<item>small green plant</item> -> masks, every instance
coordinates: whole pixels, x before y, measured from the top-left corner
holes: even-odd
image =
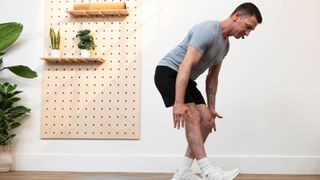
[[[94,42],[94,38],[90,34],[91,31],[89,29],[85,29],[85,30],[78,31],[78,34],[75,36],[80,38],[80,43],[79,41],[78,47],[79,49],[94,50],[96,46]]]
[[[6,83],[0,83],[0,146],[4,145],[8,145],[12,142],[11,141],[16,135],[12,132],[13,130],[21,125],[20,121],[21,119],[20,117],[31,111],[30,109],[23,106],[16,106],[15,103],[21,100],[17,97],[15,96],[23,91],[17,91],[16,89],[17,85],[12,83],[4,82]]]
[[[56,33],[53,28],[54,27],[50,27],[50,34],[51,48],[55,50],[59,50],[60,48],[60,27],[57,33],[56,35]]]

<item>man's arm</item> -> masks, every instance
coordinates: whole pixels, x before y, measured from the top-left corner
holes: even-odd
[[[213,127],[214,131],[216,131],[216,127],[215,120],[216,117],[221,118],[223,117],[215,110],[215,108],[216,95],[218,84],[218,78],[221,67],[221,63],[210,68],[206,80],[206,88],[208,107],[209,111],[211,114],[213,118]]]
[[[191,46],[189,46],[185,57],[181,64],[180,64],[177,77],[176,80],[176,89],[175,104],[183,104],[184,102],[186,88],[190,77],[191,68],[196,64],[198,63],[201,57],[201,53],[196,49]]]
[[[207,100],[209,109],[215,110],[215,105],[216,95],[218,83],[218,78],[221,67],[221,64],[217,64],[209,68],[209,72],[206,78],[206,88]]]
[[[187,111],[188,110],[184,103],[185,94],[187,85],[189,80],[191,69],[194,65],[198,63],[202,55],[197,49],[192,47],[193,46],[189,46],[185,57],[179,67],[179,68],[176,80],[176,87],[175,102],[173,108],[174,129],[175,127],[180,128],[180,119]],[[184,121],[182,118],[182,127],[184,127]]]

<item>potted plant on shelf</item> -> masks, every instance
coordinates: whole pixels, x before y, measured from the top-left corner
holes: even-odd
[[[49,56],[55,58],[59,58],[60,56],[60,28],[59,29],[57,33],[54,31],[53,27],[50,27],[50,34],[49,32],[51,45],[51,50],[49,54]]]
[[[76,36],[80,38],[80,42],[78,44],[78,48],[81,49],[80,55],[83,57],[87,58],[91,56],[90,50],[95,50],[96,44],[95,46],[94,39],[90,33],[91,31],[88,29],[84,29],[86,30],[80,30]]]
[[[14,105],[21,99],[17,97],[14,97],[22,91],[16,91],[17,85],[7,82],[2,82],[0,79],[0,172],[9,172],[12,161],[11,146],[11,142],[15,135],[13,131],[16,128],[20,125],[21,116],[25,115],[25,114],[30,112],[30,109],[23,106],[18,106]],[[21,33],[23,29],[23,25],[15,22],[11,22],[7,23],[1,23],[0,26],[0,72],[6,69],[17,75],[21,77],[28,78],[33,78],[37,77],[37,73],[33,71],[27,66],[19,65],[6,67],[2,67],[3,60],[1,56],[5,54],[5,50],[13,44],[17,40]]]

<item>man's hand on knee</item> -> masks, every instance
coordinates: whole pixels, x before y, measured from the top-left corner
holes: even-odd
[[[188,116],[191,117],[191,113],[189,111],[188,107],[184,104],[174,104],[173,109],[173,118],[174,128],[180,129],[180,124],[183,129],[184,127],[184,125],[185,121],[183,117],[184,117],[184,116],[186,112]]]
[[[216,122],[215,124],[216,117],[221,118],[219,119],[224,118],[216,111],[215,110],[215,109],[209,107],[209,111],[212,116],[212,127],[214,130],[215,132],[216,130]]]

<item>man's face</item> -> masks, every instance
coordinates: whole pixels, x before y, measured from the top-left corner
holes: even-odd
[[[252,30],[254,30],[258,23],[256,17],[254,16],[245,16],[240,13],[235,15],[234,20],[237,22],[234,22],[234,25],[233,36],[238,39],[245,36],[248,36]]]

